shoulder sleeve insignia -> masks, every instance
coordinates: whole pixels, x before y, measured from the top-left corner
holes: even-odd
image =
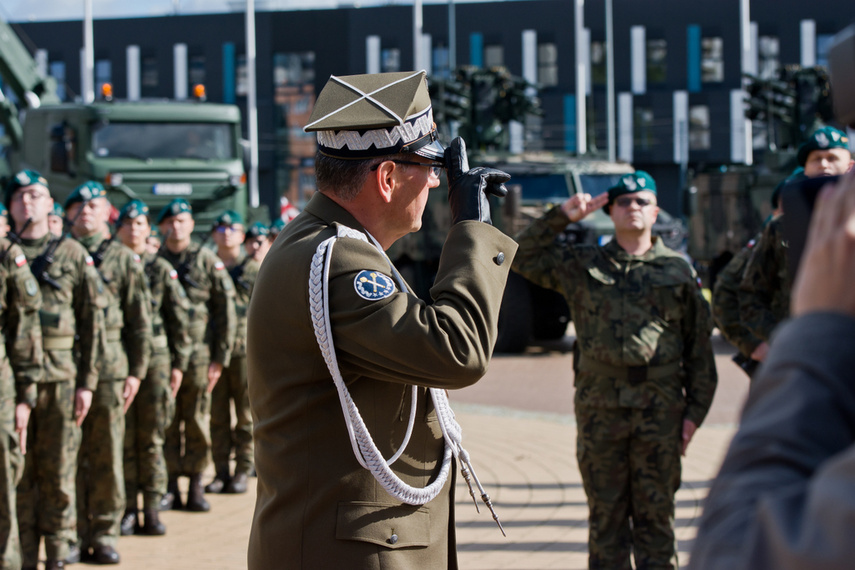
[[[221,261],[217,261],[214,266],[216,270],[221,270],[225,269],[225,266],[223,262]]]
[[[140,263],[141,261],[141,259],[139,255],[135,253],[133,254],[133,258],[136,263]]]
[[[31,278],[26,280],[25,285],[25,290],[29,297],[34,297],[38,292],[38,285],[34,279]]]
[[[379,300],[388,297],[393,294],[396,290],[395,284],[391,278],[381,273],[375,271],[363,270],[357,274],[354,280],[354,286],[357,293],[360,297],[370,301]]]
[[[169,277],[174,280],[175,279],[179,278],[178,277],[177,271],[175,269],[171,269],[169,273]]]
[[[22,254],[17,256],[14,261],[17,267],[21,267],[27,262],[26,258],[24,254]]]
[[[93,266],[94,266],[94,262],[91,256],[87,255],[86,254],[85,261],[86,265]]]

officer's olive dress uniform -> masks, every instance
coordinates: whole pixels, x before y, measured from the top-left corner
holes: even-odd
[[[276,568],[312,568],[413,569],[457,567],[453,509],[453,476],[438,496],[423,506],[410,506],[393,499],[355,459],[336,389],[320,351],[310,319],[309,269],[318,245],[343,226],[366,232],[349,213],[323,194],[315,194],[304,211],[281,232],[262,265],[250,304],[247,345],[250,401],[253,413],[258,478],[257,501],[249,547],[249,570]],[[395,293],[372,301],[358,295],[355,280],[363,270],[393,277],[389,259],[371,244],[352,238],[339,238],[333,248],[329,278],[329,314],[339,369],[383,457],[390,457],[402,442],[409,418],[411,385],[421,386],[414,430],[406,453],[391,466],[407,484],[424,488],[436,474],[443,455],[443,437],[426,387],[460,388],[476,382],[485,372],[496,336],[495,325],[510,262],[516,247],[512,240],[488,224],[470,221],[455,224],[448,237],[429,305],[396,287]]]
[[[15,429],[15,410],[17,404],[25,403],[32,407],[36,404],[37,392],[36,383],[42,381],[44,376],[41,327],[39,321],[39,311],[42,301],[38,285],[31,273],[21,248],[0,237],[0,427],[2,431],[0,435],[0,568],[7,569],[21,568],[21,552],[17,519],[16,486],[23,472],[24,458],[20,448],[19,436]]]
[[[90,411],[83,423],[83,439],[79,457],[77,490],[78,504],[78,532],[84,549],[89,546],[116,546],[121,518],[126,505],[123,464],[125,426],[123,389],[126,378],[131,375],[143,381],[148,368],[151,338],[151,324],[150,305],[142,263],[139,257],[119,241],[112,240],[105,244],[102,234],[78,240],[93,254],[103,247],[103,257],[98,269],[103,280],[106,299],[100,378]]]
[[[40,283],[43,304],[40,315],[43,337],[45,382],[38,385],[38,401],[30,422],[24,475],[18,487],[18,511],[24,566],[37,565],[40,536],[44,536],[46,556],[50,560],[65,560],[69,553],[69,545],[77,540],[76,525],[76,476],[81,434],[74,417],[75,392],[78,387],[96,391],[99,374],[99,341],[103,328],[103,312],[105,305],[103,282],[94,267],[92,258],[81,244],[71,239],[64,239],[53,254],[54,261],[47,270],[48,276],[60,289],[46,282]],[[47,234],[39,239],[22,239],[22,249],[30,262],[48,247],[49,242],[57,238]]]
[[[636,257],[627,253],[613,240],[604,246],[561,247],[554,242],[569,220],[557,206],[519,235],[520,250],[512,268],[538,285],[562,292],[571,308],[579,345],[575,400],[578,429],[577,455],[589,505],[589,552],[591,568],[628,568],[631,548],[638,568],[676,568],[675,545],[673,530],[674,495],[680,483],[681,424],[685,417],[700,426],[712,401],[717,379],[710,339],[712,321],[693,270],[680,255],[666,247],[657,237],[650,251]]]

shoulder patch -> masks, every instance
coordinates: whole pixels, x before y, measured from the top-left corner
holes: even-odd
[[[217,270],[221,270],[225,269],[225,266],[223,262],[221,261],[217,261],[214,266],[215,269]]]
[[[28,296],[33,297],[37,294],[39,289],[35,279],[28,278],[25,283],[25,290]]]
[[[24,254],[23,254],[16,256],[14,261],[17,267],[21,267],[27,262],[26,258]]]
[[[396,289],[394,282],[391,278],[381,273],[375,271],[363,270],[357,274],[354,280],[354,286],[357,293],[360,297],[370,301],[379,300],[388,297],[394,293]]]
[[[169,277],[174,280],[175,279],[179,278],[178,277],[177,271],[175,269],[171,269],[169,273]]]
[[[85,257],[85,261],[86,265],[93,266],[94,266],[94,262],[91,256],[87,255]]]
[[[141,261],[141,259],[139,255],[135,253],[133,254],[133,258],[136,263],[140,263]]]

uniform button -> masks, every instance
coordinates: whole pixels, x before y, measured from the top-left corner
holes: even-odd
[[[396,544],[398,540],[398,538],[397,534],[392,534],[390,538],[388,539],[388,543],[392,545]]]
[[[497,265],[501,266],[505,260],[505,256],[503,252],[499,252],[495,258],[494,257],[494,261]]]

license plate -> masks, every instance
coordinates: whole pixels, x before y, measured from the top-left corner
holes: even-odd
[[[153,194],[158,195],[188,195],[192,194],[192,184],[188,183],[158,183],[153,186]]]

